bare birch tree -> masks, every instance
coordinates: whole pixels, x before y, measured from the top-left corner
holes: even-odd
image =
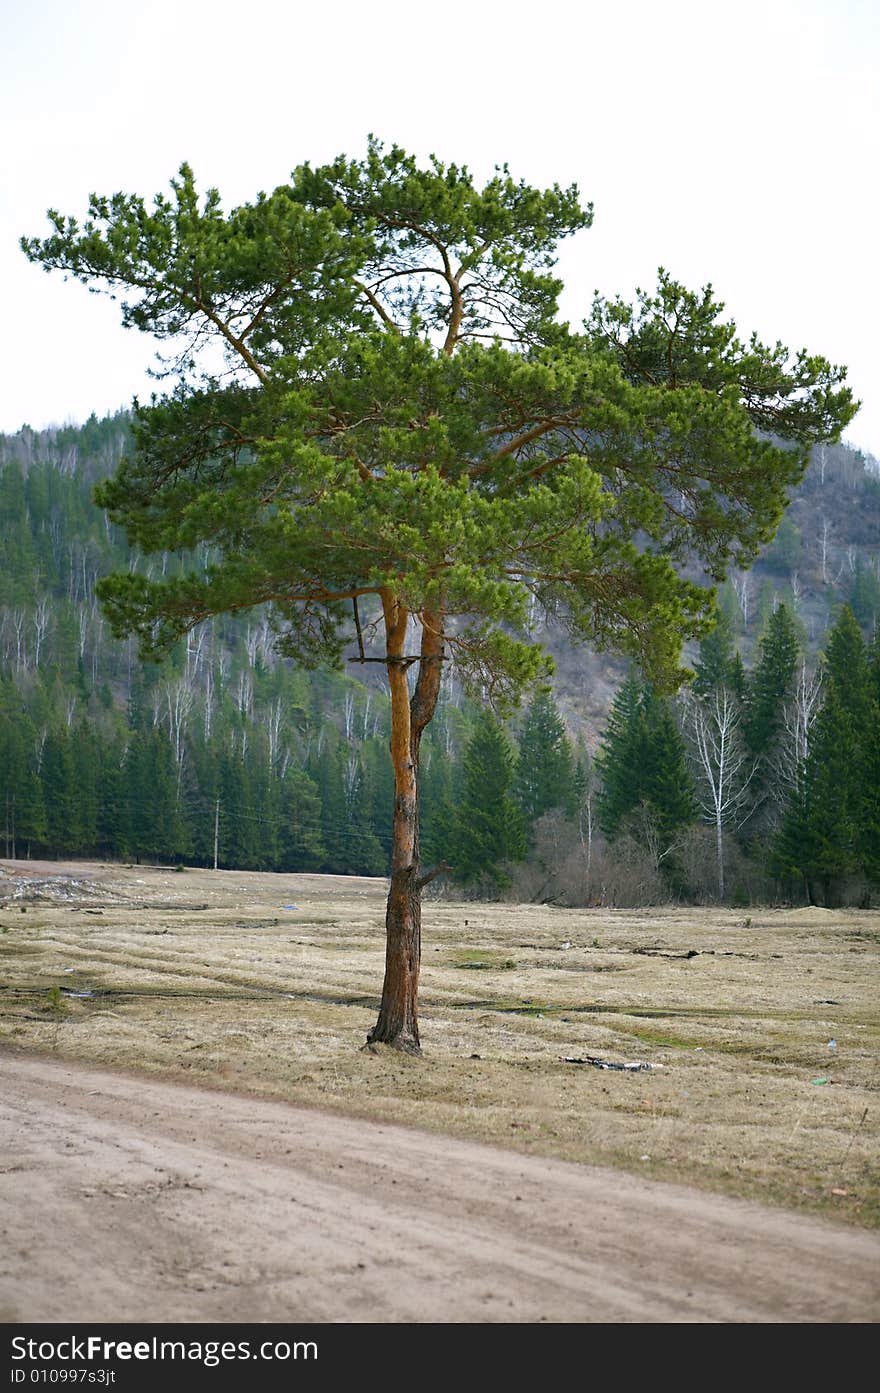
[[[284,715],[282,699],[277,696],[269,709],[265,722],[267,737],[268,762],[270,770],[275,770],[281,748]]]
[[[754,587],[754,580],[750,573],[742,572],[732,578],[732,583],[740,605],[744,627],[748,629],[751,613],[751,605]]]
[[[750,812],[747,792],[759,762],[750,760],[738,737],[739,715],[734,699],[726,689],[721,688],[703,701],[690,697],[687,710],[687,724],[692,738],[698,777],[698,799],[703,816],[715,829],[719,900],[725,896],[724,828],[742,826]]]
[[[183,676],[175,682],[169,681],[164,682],[156,697],[155,712],[156,724],[161,723],[163,710],[166,719],[177,771],[176,784],[176,795],[179,802],[186,749],[185,738],[189,717],[195,698],[195,687],[191,680]]]
[[[40,599],[33,613],[34,639],[34,669],[39,669],[42,648],[48,632],[51,620],[50,605],[48,597],[44,595]]]
[[[775,800],[780,807],[786,804],[793,789],[797,787],[808,755],[810,731],[820,710],[823,676],[821,668],[811,673],[803,662],[799,671],[795,688],[783,711],[783,736],[774,765],[775,780],[773,788]]]
[[[829,520],[823,514],[820,538],[821,572],[822,583],[827,584],[829,579],[828,570],[828,543],[830,527]]]

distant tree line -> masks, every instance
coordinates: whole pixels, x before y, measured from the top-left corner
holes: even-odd
[[[270,625],[262,619],[216,622],[191,635],[161,668],[140,664],[132,645],[113,641],[94,600],[95,579],[120,565],[140,564],[91,500],[91,485],[114,468],[127,443],[126,415],[39,435],[25,430],[1,443],[0,484],[0,849],[5,856],[82,856],[271,870],[383,875],[387,870],[391,792],[387,699],[350,672],[308,672],[275,653]],[[837,549],[848,605],[828,589],[836,617],[812,659],[793,591],[783,603],[764,589],[752,596],[746,576],[735,577],[721,590],[716,628],[699,647],[692,686],[677,698],[663,697],[633,673],[617,689],[598,745],[572,741],[549,687],[508,723],[465,701],[449,679],[421,757],[427,773],[421,832],[424,861],[448,863],[457,892],[590,904],[681,898],[742,903],[787,898],[829,903],[870,903],[880,880],[880,652],[874,632],[880,596],[875,567]],[[768,562],[790,567],[800,544],[790,527],[780,529]],[[754,604],[761,634],[745,661],[739,649]],[[856,470],[849,486],[869,501],[874,482]],[[812,540],[815,566],[828,562],[820,531]]]
[[[630,866],[628,893],[656,898],[668,895],[744,903],[783,898],[835,905],[845,902],[868,904],[880,885],[880,642],[867,643],[851,608],[843,606],[814,667],[805,660],[796,621],[783,603],[769,616],[751,671],[745,671],[724,615],[701,646],[693,685],[674,701],[657,696],[649,686],[631,677],[617,691],[597,758],[597,821],[611,851],[611,879],[619,879],[621,858]],[[589,893],[600,898],[608,892],[600,877],[608,867],[607,849]]]

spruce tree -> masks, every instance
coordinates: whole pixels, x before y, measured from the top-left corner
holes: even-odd
[[[266,742],[261,729],[256,740],[250,732],[245,760],[251,799],[251,816],[258,832],[252,841],[253,864],[256,869],[271,870],[276,868],[280,852],[280,840],[281,822],[279,802],[280,790],[280,780],[268,764]]]
[[[868,880],[875,888],[880,886],[880,631],[875,636],[869,655],[869,697],[862,737],[862,790],[857,845],[859,861]]]
[[[391,845],[394,774],[389,755],[388,740],[386,735],[383,737],[371,737],[362,741],[359,748],[370,800],[369,821],[373,833],[383,849],[386,859]],[[426,766],[434,767],[433,748],[426,751]],[[422,811],[423,845],[425,819],[428,814],[423,804]]]
[[[802,876],[811,901],[820,885],[826,905],[838,902],[843,880],[857,871],[876,881],[877,861],[877,775],[880,770],[880,722],[876,697],[877,677],[852,609],[844,606],[828,638],[825,651],[824,698],[822,708],[811,730],[809,748],[801,779],[792,796],[773,847],[772,864],[784,877]]]
[[[629,677],[615,696],[609,721],[595,764],[602,780],[598,803],[600,825],[612,840],[636,811],[642,807],[649,815],[653,834],[658,837],[661,852],[667,852],[680,829],[695,818],[693,785],[687,766],[685,745],[668,701],[656,694],[651,686]]]
[[[347,822],[345,856],[347,873],[368,876],[379,876],[386,873],[388,864],[388,852],[374,832],[372,824],[372,815],[374,803],[370,780],[370,770],[359,755],[351,755],[347,775],[346,802],[346,816]]]
[[[4,853],[7,857],[20,857],[30,853],[32,847],[45,844],[48,832],[43,786],[37,766],[37,736],[30,718],[16,699],[12,701],[8,710],[3,709],[3,694],[0,690],[0,835],[3,839]]]
[[[817,886],[821,886],[825,905],[838,903],[840,882],[857,868],[857,801],[851,778],[852,765],[857,753],[852,720],[839,698],[834,679],[829,677],[823,707],[813,727],[810,748],[804,771],[802,788],[793,798],[774,847],[774,863],[789,874],[799,873],[803,878],[810,901],[815,902]]]
[[[126,812],[126,839],[131,853],[138,860],[169,860],[178,854],[182,839],[176,793],[176,774],[172,748],[166,732],[159,726],[136,731],[131,737],[126,754],[124,769]]]
[[[423,758],[426,776],[421,807],[421,840],[423,856],[433,864],[448,863],[450,855],[448,845],[449,830],[454,822],[454,766],[452,758],[441,741],[435,738],[429,738]]]
[[[857,725],[864,720],[872,697],[872,675],[868,651],[859,625],[851,607],[845,604],[841,609],[835,623],[828,636],[824,652],[826,671],[835,683],[839,700]]]
[[[321,839],[321,806],[319,793],[314,781],[302,770],[292,764],[283,776],[279,806],[281,825],[279,840],[279,871],[313,871],[320,867],[326,855]]]
[[[644,703],[647,742],[646,759],[645,801],[654,814],[662,848],[669,848],[683,827],[694,821],[696,815],[693,783],[688,767],[685,743],[669,701],[651,693]]]
[[[729,674],[729,690],[739,709],[743,706],[748,686],[748,680],[741,655],[738,650],[734,655]]]
[[[461,794],[455,813],[455,823],[450,840],[450,857],[456,879],[466,884],[481,883],[489,887],[501,888],[510,881],[506,865],[523,859],[526,853],[526,838],[523,817],[512,795],[515,765],[515,753],[503,726],[489,710],[477,715],[473,732],[464,752]]]
[[[125,757],[124,743],[117,738],[101,740],[98,745],[96,838],[99,854],[107,858],[123,859],[129,854],[125,780],[123,768]]]
[[[93,730],[85,719],[81,719],[71,732],[72,758],[77,801],[77,853],[81,855],[94,854],[98,838],[99,758],[99,747]]]
[[[800,647],[796,625],[787,607],[781,602],[769,616],[758,646],[758,658],[747,686],[742,725],[742,735],[749,754],[767,763],[772,755],[782,727],[784,703],[792,688]]]
[[[560,809],[570,816],[574,813],[576,797],[573,780],[573,758],[571,746],[551,691],[546,688],[538,693],[528,709],[519,739],[514,788],[514,795],[530,830],[542,815],[552,809]]]
[[[878,862],[880,858],[880,778],[880,708],[878,704],[878,649],[876,635],[871,650],[866,646],[854,610],[846,604],[842,609],[828,639],[825,650],[826,669],[851,727],[851,752],[847,776],[851,813],[854,820],[854,855],[857,868],[873,883],[878,883]]]
[[[80,819],[76,774],[71,740],[66,726],[57,726],[48,733],[43,748],[40,772],[43,790],[43,799],[47,815],[47,842],[54,854],[66,855],[75,852],[78,848]]]
[[[325,740],[320,753],[309,761],[309,773],[318,791],[320,802],[320,840],[324,850],[324,858],[321,869],[330,874],[346,874],[349,868],[348,855],[348,808],[345,784],[345,761],[342,747]]]
[[[254,868],[259,864],[262,827],[258,811],[254,803],[250,771],[240,745],[225,750],[221,758],[219,784],[220,865],[247,869]]]
[[[875,571],[869,568],[860,556],[857,561],[850,589],[850,605],[857,620],[864,627],[870,629],[876,627],[880,613],[880,581]]]
[[[640,763],[643,756],[642,701],[642,683],[630,675],[618,689],[613,698],[606,727],[595,762],[601,785],[597,800],[599,822],[607,837],[614,838],[624,817],[638,805],[642,796]]]
[[[700,643],[699,656],[694,665],[695,677],[692,686],[697,696],[702,697],[724,687],[731,689],[735,678],[737,656],[731,622],[726,612],[719,608],[714,628]]]

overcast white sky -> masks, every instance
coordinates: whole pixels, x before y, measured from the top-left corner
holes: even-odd
[[[0,274],[4,308],[0,348],[0,431],[101,415],[153,390],[143,371],[154,350],[150,340],[119,328],[115,305],[28,264],[16,246],[20,234],[44,234],[46,207],[82,214],[89,191],[155,193],[186,158],[203,186],[216,184],[228,205],[283,182],[295,163],[363,152],[368,131],[415,152],[468,164],[481,179],[500,161],[534,185],[576,182],[595,207],[595,225],[567,245],[560,265],[568,287],[563,309],[574,323],[587,312],[595,288],[608,295],[653,285],[660,263],[693,288],[710,280],[741,329],[843,362],[863,407],[845,438],[880,456],[880,308],[878,175],[880,6],[873,0],[581,0],[580,5],[553,0],[450,0],[430,6],[391,0],[309,0],[151,0],[0,0],[3,81],[0,96]]]

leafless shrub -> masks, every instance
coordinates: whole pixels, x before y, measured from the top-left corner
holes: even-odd
[[[718,903],[718,881],[715,860],[715,831],[706,825],[692,825],[686,829],[680,844],[679,857],[683,880],[687,887],[689,901],[702,904]],[[770,904],[775,899],[773,883],[758,861],[751,859],[732,837],[725,837],[726,901],[735,904]]]
[[[625,834],[616,839],[612,846],[605,846],[594,852],[593,879],[597,889],[595,902],[605,906],[638,907],[669,902],[672,897],[669,887],[651,851],[631,835]]]

